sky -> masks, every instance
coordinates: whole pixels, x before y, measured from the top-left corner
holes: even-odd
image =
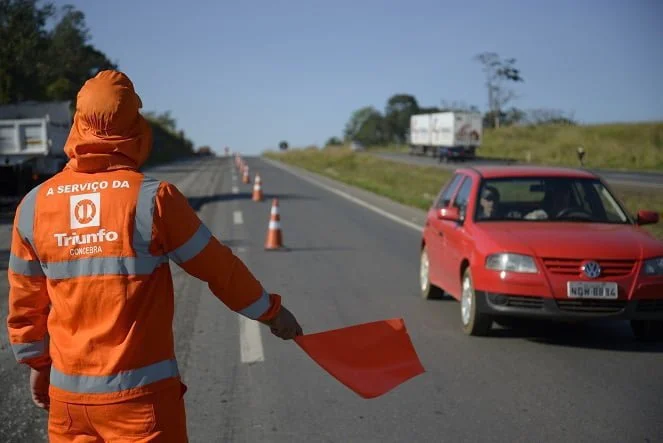
[[[502,0],[445,1],[393,0],[247,0],[241,1],[207,0],[117,0],[111,1],[72,0],[54,2],[59,6],[67,3],[84,12],[93,43],[132,79],[147,111],[169,111],[196,146],[209,145],[220,154],[226,145],[236,152],[255,154],[277,147],[280,140],[287,140],[291,146],[322,145],[330,136],[340,136],[353,110],[369,105],[383,111],[389,97],[396,93],[413,94],[421,106],[440,106],[442,100],[462,102],[487,110],[487,97],[482,70],[474,55],[489,50],[505,58],[515,58],[525,82],[513,86],[520,97],[511,104],[524,109],[547,108],[571,113],[582,123],[663,120],[663,3],[659,0]]]

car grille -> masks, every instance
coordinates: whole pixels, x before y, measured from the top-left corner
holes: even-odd
[[[616,313],[622,311],[626,305],[626,300],[556,300],[557,304],[560,310],[572,312],[593,313]]]
[[[506,305],[512,307],[522,308],[529,309],[541,309],[543,306],[543,299],[540,297],[534,297],[512,296],[507,296],[507,301]]]
[[[542,260],[547,270],[554,274],[567,275],[580,275],[583,259],[542,258]],[[635,265],[635,260],[597,260],[602,270],[601,277],[612,277],[625,276],[631,274]]]
[[[663,312],[663,299],[655,299],[651,300],[642,300],[638,301],[638,306],[637,310],[641,312]]]

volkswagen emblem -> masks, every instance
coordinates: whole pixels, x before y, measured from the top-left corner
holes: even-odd
[[[599,277],[601,274],[601,268],[599,264],[597,262],[593,261],[587,261],[589,262],[585,262],[582,266],[581,269],[588,278],[592,278],[593,279]]]

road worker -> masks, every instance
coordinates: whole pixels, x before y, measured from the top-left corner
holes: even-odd
[[[8,276],[10,284],[8,326],[11,345],[18,361],[31,367],[30,384],[34,404],[48,410],[48,430],[50,441],[152,441],[187,442],[187,432],[183,396],[187,387],[182,383],[174,352],[173,332],[174,296],[169,260],[174,262],[191,275],[207,283],[212,293],[231,310],[268,326],[274,335],[287,340],[303,333],[295,317],[281,304],[280,295],[267,292],[242,261],[212,235],[174,185],[147,177],[139,171],[153,147],[150,126],[138,110],[143,106],[130,79],[119,71],[103,71],[87,81],[78,93],[74,121],[64,149],[70,160],[62,172],[35,188],[20,202],[14,222]]]

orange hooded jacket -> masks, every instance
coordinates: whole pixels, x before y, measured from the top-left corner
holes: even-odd
[[[266,292],[244,264],[213,236],[175,186],[143,175],[137,170],[148,158],[152,142],[150,126],[139,113],[141,103],[129,78],[117,71],[104,71],[88,81],[79,92],[74,122],[65,149],[70,161],[62,172],[32,190],[19,205],[14,223],[8,274],[10,287],[8,325],[10,341],[17,360],[34,368],[51,367],[50,396],[59,401],[92,404],[111,403],[141,396],[180,383],[173,338],[174,293],[169,261],[173,261],[190,274],[208,283],[211,292],[230,309],[252,319],[264,321],[274,317],[280,309],[280,296]]]

